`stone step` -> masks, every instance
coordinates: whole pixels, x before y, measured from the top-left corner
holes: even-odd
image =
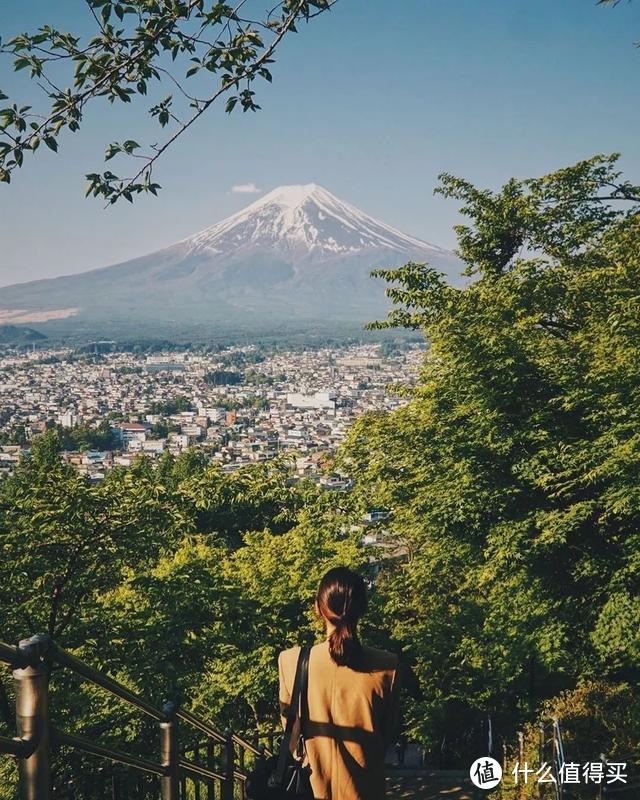
[[[387,779],[387,800],[474,800],[474,791],[467,775],[463,772],[443,771],[422,771],[418,774],[411,774],[408,770],[389,775]]]

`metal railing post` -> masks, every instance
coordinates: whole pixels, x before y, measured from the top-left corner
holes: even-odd
[[[554,770],[556,778],[556,796],[557,800],[563,800],[564,794],[564,788],[561,780],[561,776],[564,760],[564,756],[561,739],[559,726],[560,722],[558,717],[552,717],[553,731],[552,739],[553,743],[553,756]]]
[[[16,696],[16,721],[18,737],[30,743],[33,748],[32,754],[27,758],[19,759],[19,800],[51,800],[51,780],[50,732],[48,687],[49,679],[49,668],[40,658],[48,649],[51,640],[49,636],[39,635],[21,641],[18,646],[18,667],[13,670]]]
[[[161,800],[180,800],[179,763],[177,705],[171,702],[166,702],[163,707],[164,720],[160,722],[160,732],[161,764],[165,769],[165,773],[161,779]]]
[[[603,777],[599,787],[598,800],[604,800],[608,793]],[[607,769],[607,758],[605,754],[600,754],[600,759],[603,766],[603,773],[607,774],[606,773]]]
[[[519,763],[521,766],[524,762],[524,732],[518,731],[517,735],[518,739],[518,757]]]
[[[216,766],[215,755],[215,748],[213,740],[208,740],[206,747],[206,765],[209,770],[214,770]],[[207,783],[207,800],[215,800],[216,793],[216,789],[214,780],[209,780]]]
[[[245,771],[245,748],[240,746],[238,756],[238,763],[240,771],[243,772]]]
[[[540,721],[538,728],[538,753],[539,767],[541,768],[544,762],[545,734],[545,730],[544,723]],[[538,782],[538,793],[539,797],[543,797],[543,788],[542,783]]]
[[[235,770],[235,750],[233,738],[233,732],[230,728],[225,731],[224,758],[224,771],[225,779],[222,788],[222,796],[221,800],[234,800]]]
[[[194,782],[194,800],[201,800],[201,783],[199,779]],[[200,748],[196,745],[194,749],[194,759],[196,763],[200,764]]]

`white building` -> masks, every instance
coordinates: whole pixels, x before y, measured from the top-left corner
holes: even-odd
[[[287,405],[293,408],[310,409],[322,409],[335,411],[336,403],[336,393],[333,391],[319,391],[312,394],[305,394],[297,392],[287,394]]]

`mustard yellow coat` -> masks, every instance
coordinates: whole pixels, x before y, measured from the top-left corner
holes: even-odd
[[[382,650],[364,647],[357,669],[338,665],[331,659],[327,641],[311,648],[309,667],[309,718],[303,725],[312,785],[315,800],[379,800],[384,797],[384,760],[386,747],[389,743],[396,711],[398,688],[398,657]],[[298,656],[300,647],[283,651],[279,656],[280,702],[283,712],[290,703]]]

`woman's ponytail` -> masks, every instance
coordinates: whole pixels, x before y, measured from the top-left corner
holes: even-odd
[[[340,567],[329,570],[321,581],[316,598],[318,611],[333,627],[329,637],[329,649],[332,659],[339,665],[354,666],[361,649],[357,634],[357,625],[367,606],[366,588],[363,578],[347,568]]]
[[[352,665],[359,650],[360,646],[355,627],[347,623],[336,626],[329,637],[329,650],[332,658],[338,665]]]

